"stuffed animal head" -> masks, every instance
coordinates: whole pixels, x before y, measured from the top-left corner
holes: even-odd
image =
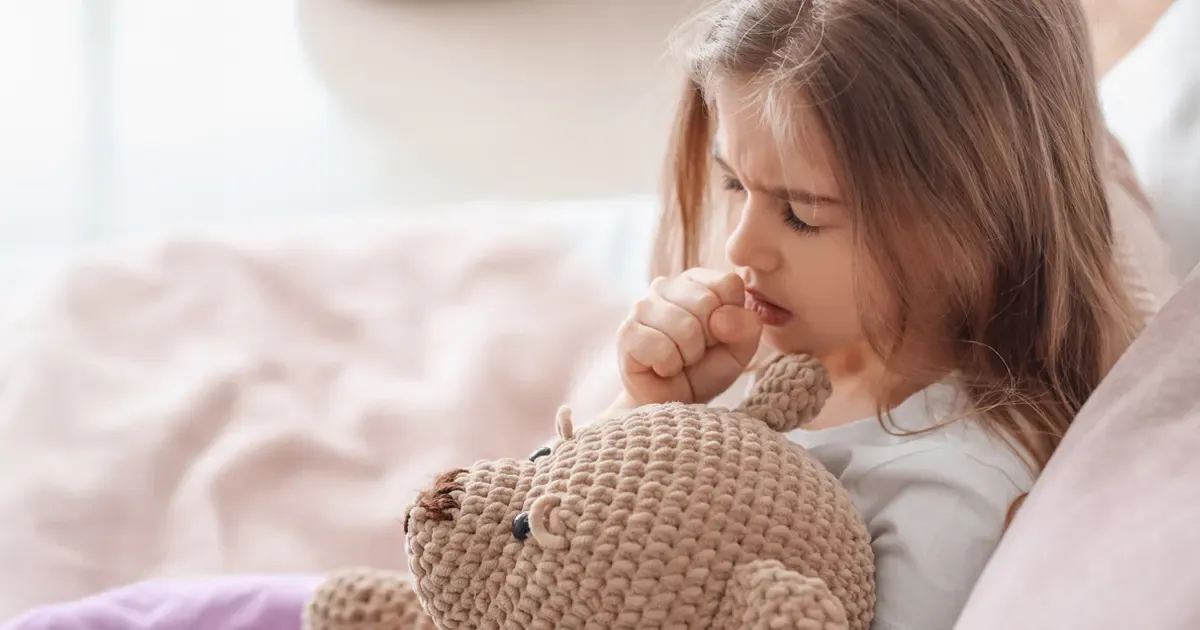
[[[826,373],[811,357],[784,356],[768,367],[745,403],[736,410],[673,403],[646,406],[575,431],[566,409],[557,416],[558,441],[523,460],[486,461],[444,474],[410,507],[404,524],[416,595],[439,629],[598,628],[841,628],[867,630],[874,611],[874,565],[869,536],[846,491],[816,460],[782,433],[800,427],[818,412],[831,390]]]

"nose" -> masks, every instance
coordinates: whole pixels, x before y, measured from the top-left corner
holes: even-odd
[[[780,233],[784,228],[776,222],[772,223],[772,210],[768,206],[772,201],[758,199],[754,194],[750,194],[737,218],[737,222],[726,243],[726,255],[730,262],[737,267],[744,267],[763,273],[768,273],[777,269],[783,263],[777,241]]]

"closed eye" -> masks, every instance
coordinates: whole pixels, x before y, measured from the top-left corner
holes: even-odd
[[[803,234],[814,234],[818,232],[818,228],[807,223],[801,219],[797,215],[794,211],[791,203],[781,198],[778,203],[782,217],[786,225],[795,232]],[[727,191],[738,193],[742,193],[746,191],[744,185],[738,180],[730,176],[724,176],[722,188]]]
[[[815,234],[819,231],[818,228],[807,223],[798,217],[792,208],[790,204],[783,204],[782,210],[783,219],[790,229],[798,233],[805,234]]]

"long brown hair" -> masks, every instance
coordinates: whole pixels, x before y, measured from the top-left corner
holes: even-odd
[[[907,334],[932,326],[939,339],[948,339],[952,365],[940,366],[959,375],[977,416],[1018,450],[1035,472],[1045,465],[1080,408],[1139,330],[1140,321],[1117,274],[1110,217],[1098,163],[1102,134],[1087,27],[1077,0],[727,0],[697,22],[704,28],[699,41],[685,52],[691,69],[675,122],[654,275],[668,275],[707,261],[714,251],[704,241],[712,214],[709,179],[715,118],[709,95],[714,80],[736,80],[758,88],[768,112],[783,112],[800,102],[815,112],[832,146],[858,247],[882,278],[899,317],[867,333],[880,357],[894,357]],[[873,313],[870,296],[861,295],[860,311]]]

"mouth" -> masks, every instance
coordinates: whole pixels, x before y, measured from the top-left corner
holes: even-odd
[[[746,308],[757,313],[765,326],[776,327],[785,325],[792,317],[792,312],[770,301],[754,289],[747,289]]]

